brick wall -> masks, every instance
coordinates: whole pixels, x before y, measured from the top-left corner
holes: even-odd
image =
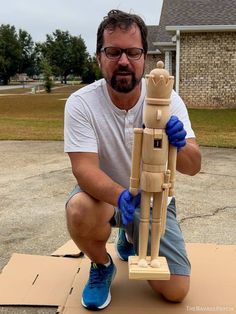
[[[236,32],[207,32],[203,33],[181,33],[180,49],[180,86],[179,93],[188,107],[236,108]]]
[[[152,70],[157,67],[156,66],[156,65],[158,61],[162,61],[165,62],[165,55],[163,54],[148,54],[146,58],[145,69],[145,73],[143,74],[149,74],[151,70]]]
[[[158,61],[163,61],[164,65],[165,63],[165,54],[163,53],[159,54],[154,54],[156,55],[149,54],[147,55],[145,67],[145,71],[144,75],[149,74],[151,70],[152,70],[155,68]],[[172,73],[170,73],[171,75],[175,76],[176,72],[176,57],[175,50],[172,54],[172,66],[171,64],[172,69]],[[174,82],[174,89],[175,87],[175,80]]]

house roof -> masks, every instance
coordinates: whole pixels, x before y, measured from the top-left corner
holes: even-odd
[[[151,37],[156,42],[171,42],[172,35],[166,31],[166,26],[191,26],[222,25],[236,25],[236,0],[163,0],[163,5],[159,24],[158,29],[156,34]]]
[[[157,51],[157,47],[155,46],[154,46],[153,42],[156,42],[158,30],[158,26],[156,25],[149,25],[147,26],[148,30],[148,34],[147,38],[148,44],[148,53],[152,53]]]

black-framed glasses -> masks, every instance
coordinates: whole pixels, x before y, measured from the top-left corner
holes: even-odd
[[[129,60],[139,60],[141,57],[144,51],[142,48],[135,48],[135,47],[123,49],[118,47],[106,47],[99,50],[102,52],[104,52],[107,58],[112,60],[116,60],[120,59],[121,56],[124,52]]]

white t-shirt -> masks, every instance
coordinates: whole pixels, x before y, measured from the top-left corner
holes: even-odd
[[[131,167],[131,157],[133,137],[133,128],[142,127],[142,114],[146,91],[145,81],[143,78],[140,98],[135,106],[127,112],[116,107],[112,102],[109,96],[105,80],[102,79],[80,89],[71,95],[66,102],[65,111],[64,138],[64,148],[65,152],[91,152],[98,153],[100,164],[100,168],[113,180],[125,188],[129,188],[129,182]],[[191,125],[186,107],[181,98],[173,91],[171,97],[171,106],[170,104],[171,115],[176,115],[183,123],[187,134],[186,138],[195,137]]]

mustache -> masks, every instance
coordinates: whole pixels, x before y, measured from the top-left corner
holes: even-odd
[[[133,71],[128,67],[130,66],[124,66],[120,65],[115,71],[115,74],[126,72],[124,73],[131,73],[132,75]]]

